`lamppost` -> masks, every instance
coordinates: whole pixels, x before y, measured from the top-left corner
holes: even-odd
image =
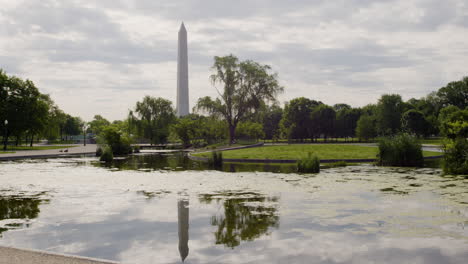
[[[85,147],[86,145],[86,131],[88,127],[89,126],[85,123],[83,126],[83,137],[84,141],[83,139],[84,145]]]
[[[7,147],[7,130],[8,120],[5,120],[4,123],[5,130],[4,135],[4,146],[3,150],[5,151]]]

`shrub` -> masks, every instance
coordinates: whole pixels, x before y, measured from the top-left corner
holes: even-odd
[[[378,145],[379,149],[378,160],[378,164],[382,166],[391,166],[414,167],[419,167],[423,166],[424,162],[421,145],[418,140],[414,137],[407,134],[401,134],[391,137],[385,137],[380,139]]]
[[[113,153],[110,147],[109,146],[105,146],[103,149],[102,154],[99,161],[110,162],[113,160]]]
[[[310,152],[309,154],[308,152],[308,157],[302,159],[297,162],[297,171],[301,173],[316,173],[320,172],[320,161],[318,157],[314,155],[313,157]]]
[[[222,152],[214,151],[213,151],[211,156],[208,161],[208,165],[209,167],[214,169],[221,170],[223,166],[223,161]]]
[[[443,165],[443,169],[444,173],[449,174],[468,174],[468,139],[460,137],[449,141],[444,144],[444,152],[445,152]]]
[[[102,156],[103,151],[101,146],[99,146],[96,150],[96,157],[98,157]]]
[[[104,139],[106,144],[110,147],[114,155],[124,155],[132,153],[132,149],[130,139],[122,134],[117,128],[112,126],[109,126],[104,129],[103,134]]]
[[[133,153],[140,153],[140,146],[138,145],[136,145],[132,147]]]

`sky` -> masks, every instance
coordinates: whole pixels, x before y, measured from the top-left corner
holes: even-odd
[[[404,99],[419,98],[467,75],[468,47],[468,1],[464,0],[327,0],[239,0],[235,1],[215,0],[103,0],[97,1],[67,0],[0,0],[0,68],[10,75],[32,80],[42,93],[48,93],[60,108],[70,114],[90,122],[96,113],[112,120],[123,119],[145,95],[165,98],[176,102],[177,35],[182,20],[188,30],[189,84],[190,109],[201,96],[216,96],[217,92],[209,80],[214,56],[236,55],[241,61],[249,59],[271,66],[285,90],[277,99],[282,103],[296,97],[303,96],[329,104],[344,103],[357,107],[376,102],[382,94],[399,93]]]

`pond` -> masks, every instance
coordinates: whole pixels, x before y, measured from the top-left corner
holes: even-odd
[[[442,176],[439,169],[386,168],[364,165],[325,169],[318,174],[281,173],[294,170],[291,166],[225,165],[224,171],[205,170],[204,165],[193,162],[181,155],[135,155],[106,166],[91,157],[0,162],[0,245],[35,249],[133,263],[277,263],[465,263],[468,258],[468,177]]]

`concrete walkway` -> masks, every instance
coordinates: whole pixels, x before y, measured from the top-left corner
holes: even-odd
[[[62,146],[64,147],[59,149],[39,150],[33,150],[15,151],[15,153],[8,153],[0,154],[0,160],[11,160],[26,159],[45,158],[49,158],[65,156],[71,156],[88,155],[95,154],[97,146],[96,144],[87,144],[86,146],[80,145],[71,145],[72,147]],[[69,152],[64,152],[66,150]]]
[[[0,246],[0,264],[117,264],[117,262],[95,259],[78,257],[74,256],[56,254],[42,251],[26,250]]]

